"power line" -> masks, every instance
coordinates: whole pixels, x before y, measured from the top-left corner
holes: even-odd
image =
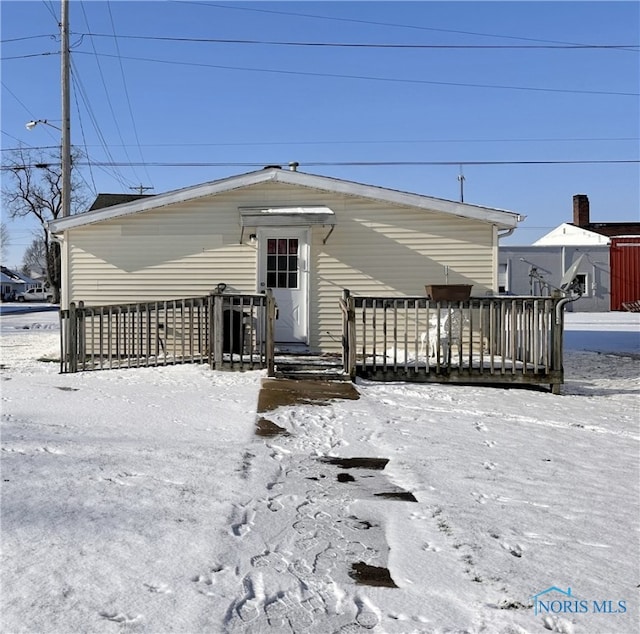
[[[327,161],[306,161],[300,164],[306,167],[349,166],[362,166],[366,167],[385,166],[475,166],[508,165],[573,165],[596,164],[640,164],[640,159],[584,159],[582,160],[501,160],[467,161],[462,160],[448,161],[339,161],[335,162]],[[188,162],[149,162],[141,163],[90,161],[77,161],[75,165],[86,166],[91,165],[99,167],[126,167],[135,166],[160,167],[262,167],[266,164],[273,165],[285,165],[287,162]],[[37,167],[34,165],[27,165],[24,167]]]
[[[131,160],[126,150],[126,148],[117,117],[116,117],[110,94],[110,92],[107,87],[102,67],[96,53],[97,53],[93,40],[91,42],[98,69],[99,76],[105,93],[106,101],[112,116],[114,124],[123,148],[125,148],[126,159]],[[89,27],[88,18],[85,9],[85,4],[81,3],[82,12],[88,28]]]
[[[53,7],[53,3],[49,0],[48,3],[46,0],[42,0],[42,2],[45,6],[57,24],[59,23],[59,19]]]
[[[498,89],[558,93],[605,95],[639,97],[640,93],[570,89],[532,87],[522,86],[512,86],[493,84],[478,84],[458,82],[450,82],[415,79],[409,79],[355,75],[346,75],[334,73],[325,73],[305,71],[243,67],[208,64],[200,62],[187,62],[172,60],[167,60],[128,56],[121,56],[101,53],[100,56],[137,61],[219,69],[248,72],[257,72],[301,76],[336,78],[343,79],[415,84],[450,86],[459,87]],[[77,50],[74,54],[88,54]]]
[[[273,146],[331,145],[370,145],[440,143],[463,143],[467,144],[490,143],[529,143],[610,142],[639,142],[640,137],[585,137],[575,138],[549,137],[547,138],[503,138],[469,139],[458,138],[442,139],[433,138],[427,139],[404,139],[352,140],[338,139],[330,140],[270,141],[183,143],[158,143],[140,144],[144,148],[172,148],[183,147],[187,148],[212,147],[240,147]],[[57,146],[29,146],[33,149],[44,150],[55,149]],[[129,147],[134,147],[134,144],[110,144],[110,148]],[[0,152],[16,151],[17,147],[0,148]],[[103,146],[83,143],[86,149]],[[18,138],[3,132],[15,140],[21,142]]]
[[[465,139],[377,139],[373,140],[361,139],[333,139],[294,141],[241,141],[217,143],[143,143],[142,147],[146,148],[155,147],[166,147],[170,148],[181,147],[251,147],[260,145],[383,145],[395,143],[400,144],[439,143],[596,143],[604,141],[640,141],[640,137],[546,137],[537,139],[527,138]],[[122,147],[131,147],[130,143],[118,145],[113,143],[109,146],[113,148]],[[18,148],[0,148],[0,152],[9,152]],[[36,149],[48,150],[55,146],[40,146]],[[102,146],[84,145],[88,148]],[[18,141],[17,137],[11,137]]]
[[[52,38],[56,36],[50,33],[49,34],[45,34],[19,37],[0,40],[0,44],[10,43],[34,39],[45,38]]]
[[[207,38],[159,36],[127,35],[118,35],[117,39],[131,39],[147,41],[160,41],[196,43],[237,44],[297,47],[342,48],[384,49],[486,49],[490,50],[497,49],[531,49],[586,50],[633,49],[640,53],[640,44],[608,44],[604,45],[592,44],[554,44],[498,45],[432,44],[371,43],[325,42],[284,41],[270,40]],[[73,35],[102,38],[116,38],[115,35],[100,33],[82,33],[78,32]]]
[[[72,79],[83,102],[86,110],[92,123],[94,129],[100,141],[102,148],[111,161],[113,160],[109,147],[99,125],[90,103],[89,99],[80,77],[75,68],[75,62],[71,60],[72,71]],[[123,187],[127,186],[124,176],[116,172],[112,175]],[[115,166],[108,163],[102,165],[97,162],[92,165],[104,167]]]
[[[88,151],[85,134],[84,127],[82,119],[80,115],[80,111],[78,99],[77,92],[74,92],[73,96],[77,114],[79,116],[77,117],[79,124],[80,130],[80,134],[83,141],[84,153],[88,157]],[[82,173],[80,175],[82,179],[90,190],[95,194],[97,194],[97,189],[93,173],[93,170],[91,166],[89,166],[89,174],[93,188],[89,184]]]
[[[51,52],[47,52],[31,54],[27,54],[14,56],[1,56],[0,59],[2,61],[7,61],[11,60],[32,58],[36,57],[51,56],[55,56],[60,55],[60,51],[55,51]]]
[[[1,81],[0,83],[3,89],[7,91],[17,102],[29,115],[34,120],[39,117],[34,116],[32,112],[16,94],[6,85],[4,81]]]
[[[281,11],[266,9],[260,9],[253,7],[242,7],[203,2],[190,2],[183,0],[173,0],[174,2],[179,1],[180,4],[191,4],[208,7],[230,10],[246,11],[280,15],[287,15],[297,17],[372,25],[416,30],[458,34],[525,41],[550,43],[555,44],[577,45],[580,43],[508,35],[500,34],[491,34],[478,32],[430,27],[425,26],[383,22],[351,18],[344,18],[332,16],[324,16],[320,15]]]
[[[133,129],[134,134],[140,157],[144,163],[144,158],[137,129],[136,123],[132,107],[122,60],[118,39],[111,9],[111,2],[107,0],[107,4],[108,12],[114,36],[114,41],[117,53],[124,90],[125,97]],[[151,179],[145,169],[148,178],[151,182]]]

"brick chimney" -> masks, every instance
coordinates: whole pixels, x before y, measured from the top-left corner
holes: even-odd
[[[573,224],[580,227],[584,227],[590,225],[590,218],[589,201],[587,195],[581,194],[577,194],[573,196]]]

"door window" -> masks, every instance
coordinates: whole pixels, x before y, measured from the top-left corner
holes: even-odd
[[[267,243],[267,286],[270,288],[289,288],[293,289],[298,288],[298,256],[299,240],[296,238],[268,238]]]

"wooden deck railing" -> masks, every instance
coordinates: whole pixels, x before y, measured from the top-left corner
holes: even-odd
[[[380,380],[425,381],[491,384],[549,384],[556,393],[564,379],[562,352],[563,324],[563,304],[569,299],[557,297],[479,297],[460,302],[435,302],[424,297],[356,297],[345,291],[340,303],[343,314],[343,367],[353,379],[357,376]],[[214,293],[207,296],[164,301],[104,306],[84,306],[81,302],[61,311],[61,373],[91,370],[208,362],[213,369],[249,370],[266,368],[270,377],[274,375],[274,323],[277,307],[269,290],[265,295]]]
[[[213,369],[248,370],[266,368],[273,374],[273,322],[275,318],[275,304],[272,293],[254,295],[213,293],[208,296],[140,303],[98,306],[84,306],[82,302],[70,304],[69,309],[60,311],[61,325],[61,372],[66,373],[90,370],[167,365],[187,363],[209,363]]]
[[[459,302],[435,302],[424,297],[356,297],[345,291],[341,303],[343,314],[343,358],[345,369],[352,377],[359,376],[382,380],[436,381],[440,382],[548,384],[555,393],[563,381],[562,341],[563,322],[562,297],[481,297]]]

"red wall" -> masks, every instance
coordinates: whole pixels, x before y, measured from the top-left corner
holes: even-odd
[[[640,237],[617,237],[611,239],[610,252],[611,298],[610,310],[624,310],[621,303],[640,300]]]

